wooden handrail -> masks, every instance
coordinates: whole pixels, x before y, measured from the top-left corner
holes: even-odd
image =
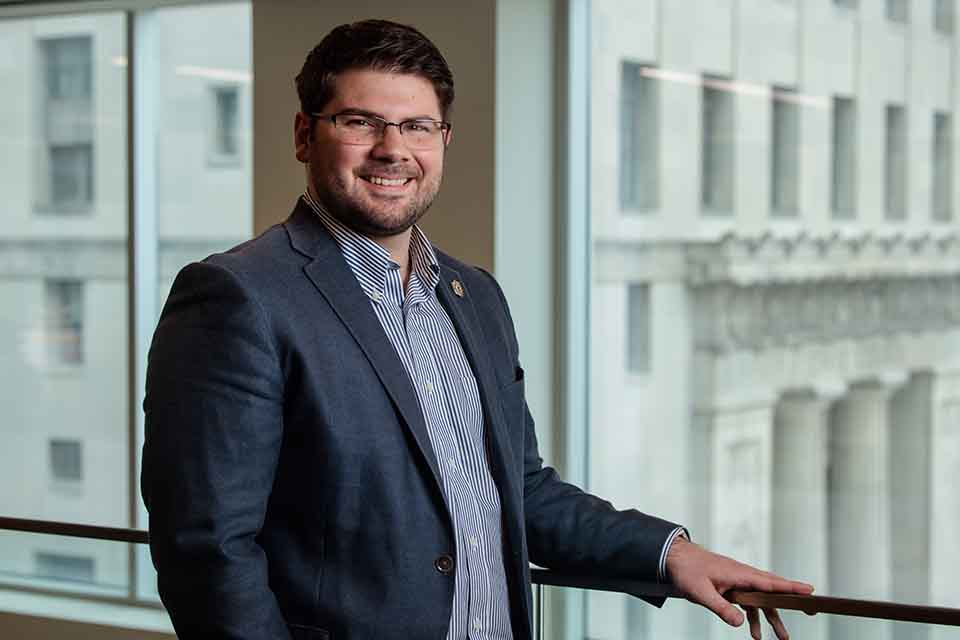
[[[134,529],[108,527],[53,521],[0,517],[0,530],[6,530],[71,537],[93,539],[140,544],[148,544],[149,536],[147,531]]]
[[[738,605],[801,611],[810,614],[819,613],[953,626],[960,626],[960,609],[912,605],[890,602],[842,598],[773,593],[732,591],[725,594],[728,600]],[[531,569],[532,583],[539,585],[565,587],[624,593],[638,597],[663,598],[681,597],[675,586],[617,578],[604,578],[579,575],[544,569]],[[0,530],[16,531],[139,544],[147,544],[149,540],[148,532],[143,530],[108,527],[51,521],[0,517]]]
[[[750,606],[802,611],[811,615],[820,613],[921,623],[954,626],[960,626],[960,609],[903,604],[891,602],[819,596],[808,596],[792,594],[732,591],[727,594],[727,599],[736,604]]]

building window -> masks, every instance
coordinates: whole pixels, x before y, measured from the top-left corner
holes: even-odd
[[[772,93],[771,170],[771,210],[774,215],[785,216],[792,216],[796,214],[798,206],[799,142],[799,109],[792,91],[781,89],[775,89]]]
[[[952,194],[953,186],[952,165],[952,115],[947,113],[935,112],[933,126],[933,151],[932,190],[932,212],[934,220],[952,220]]]
[[[631,283],[627,288],[627,368],[630,373],[646,373],[650,371],[652,358],[651,349],[651,319],[650,288],[648,284]]]
[[[887,105],[885,111],[885,146],[884,150],[885,176],[884,184],[885,192],[885,215],[888,220],[898,220],[906,218],[907,168],[906,156],[907,151],[905,107],[898,105]]]
[[[909,22],[909,0],[886,0],[886,18],[892,22],[905,23]]]
[[[701,204],[704,209],[711,212],[730,213],[733,206],[733,169],[734,157],[733,134],[734,124],[732,94],[725,81],[705,78],[702,91],[701,190]]]
[[[856,115],[854,99],[834,96],[832,115],[832,156],[831,160],[832,176],[832,210],[835,218],[854,218],[856,207]]]
[[[239,160],[240,147],[239,134],[239,109],[240,101],[239,88],[234,86],[222,86],[214,88],[212,92],[213,102],[212,150],[211,159],[214,163],[236,164]]]
[[[38,192],[37,203],[41,211],[59,213],[89,212],[94,196],[94,155],[93,150],[94,128],[92,91],[93,83],[92,36],[72,36],[71,37],[43,39],[39,41],[40,57],[43,62],[43,89],[40,94],[44,100],[40,108],[43,144],[36,147],[40,155],[37,187]]]
[[[92,143],[83,143],[62,145],[50,144],[49,149],[50,183],[50,200],[52,205],[59,209],[83,208],[89,206],[93,199],[93,156]]]
[[[95,563],[93,557],[68,555],[46,552],[36,552],[34,556],[35,562],[35,573],[36,577],[74,582],[81,582],[90,583],[94,582],[95,570]]]
[[[934,15],[933,19],[934,29],[940,33],[950,35],[954,33],[954,15],[953,4],[955,0],[934,0]]]
[[[659,207],[659,160],[659,134],[658,83],[656,79],[643,74],[647,67],[632,63],[623,63],[622,68],[621,97],[621,123],[620,192],[621,208],[625,210],[651,210]]]
[[[81,365],[84,359],[83,344],[84,316],[84,286],[81,281],[48,279],[45,283],[45,336],[47,363],[55,365]]]
[[[49,450],[50,466],[52,479],[57,481],[78,482],[83,481],[82,444],[79,440],[53,439],[49,443]]]
[[[90,99],[92,91],[92,39],[89,35],[63,38],[49,39],[42,41],[46,70],[47,96],[54,100],[67,100]]]

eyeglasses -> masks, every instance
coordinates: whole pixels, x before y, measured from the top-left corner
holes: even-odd
[[[333,114],[311,113],[312,117],[332,122],[338,139],[342,144],[359,145],[367,145],[374,144],[383,138],[387,127],[396,126],[400,132],[404,141],[409,148],[422,150],[433,149],[446,141],[451,124],[444,121],[429,119],[412,119],[397,123],[388,121],[375,115],[344,112]]]

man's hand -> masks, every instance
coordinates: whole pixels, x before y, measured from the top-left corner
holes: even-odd
[[[713,553],[679,536],[671,546],[666,559],[666,570],[673,583],[688,600],[708,608],[731,626],[740,626],[743,622],[744,615],[731,603],[724,598],[723,594],[732,589],[755,591],[790,593],[810,595],[814,588],[808,584],[787,580],[771,573],[759,570],[722,555]],[[789,635],[776,609],[765,609],[764,614],[780,640],[787,640]],[[759,615],[755,607],[745,607],[751,635],[756,640],[761,638]]]

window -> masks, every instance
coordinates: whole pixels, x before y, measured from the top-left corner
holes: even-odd
[[[934,28],[937,32],[948,35],[952,35],[954,30],[954,11],[953,4],[955,0],[934,0],[934,19],[933,17]]]
[[[634,284],[627,285],[627,329],[628,343],[627,366],[628,371],[632,373],[645,373],[650,370],[651,358],[651,323],[650,288],[648,284]]]
[[[795,96],[792,91],[781,89],[774,89],[772,93],[771,170],[771,210],[774,215],[791,216],[796,214],[798,203],[799,129],[799,113]]]
[[[884,187],[885,217],[890,220],[898,220],[906,217],[907,175],[906,117],[904,107],[900,105],[887,105],[885,110],[884,181]]]
[[[83,363],[84,357],[83,343],[84,329],[84,286],[81,281],[71,280],[46,280],[45,285],[45,300],[47,360],[48,364],[65,365],[78,365]]]
[[[58,209],[73,209],[89,206],[93,200],[93,151],[91,142],[67,145],[50,145],[49,150],[51,204]]]
[[[94,581],[95,571],[95,561],[93,557],[68,555],[48,552],[38,552],[34,554],[35,564],[35,573],[36,577],[75,582],[83,582],[90,583]]]
[[[92,38],[88,36],[49,39],[41,42],[45,52],[47,97],[54,100],[67,100],[90,99],[92,92]]]
[[[621,208],[625,210],[649,210],[658,208],[659,164],[659,153],[658,80],[644,74],[649,68],[637,64],[624,62],[622,66],[621,101],[621,119],[620,192]]]
[[[938,112],[934,114],[933,125],[932,191],[932,212],[934,220],[952,220],[953,163],[952,158],[953,151],[952,138],[952,114]]]
[[[960,278],[942,270],[958,192],[953,108],[931,100],[954,84],[956,67],[944,46],[890,47],[903,30],[885,17],[909,19],[915,39],[931,38],[931,2],[860,2],[861,13],[826,2],[700,2],[680,0],[655,3],[657,15],[628,2],[573,3],[590,14],[573,34],[591,44],[570,77],[593,97],[586,115],[589,155],[575,180],[587,184],[588,199],[571,199],[566,222],[585,231],[583,245],[561,256],[574,276],[588,283],[587,340],[567,332],[584,419],[574,418],[573,440],[584,443],[561,462],[582,475],[589,488],[621,508],[635,507],[682,524],[712,549],[818,585],[822,595],[960,607],[954,576],[959,570],[960,513],[951,484],[960,460],[960,376],[952,372]],[[620,133],[620,101],[609,104],[623,84],[622,60],[657,52],[658,132],[660,156],[658,216],[624,222],[612,180],[589,178],[623,171],[627,157],[609,141]],[[728,635],[697,611],[635,616],[628,597],[591,593],[564,610],[584,613],[554,638],[699,638]],[[893,623],[799,614],[785,621],[793,638],[897,638],[925,634]],[[882,52],[893,68],[910,62],[909,92],[875,74],[857,73],[857,51]],[[720,219],[704,214],[722,202],[731,214]],[[579,307],[561,321],[579,322]],[[796,66],[811,54],[820,62]],[[949,221],[930,228],[932,216]]]
[[[886,18],[892,22],[905,23],[909,22],[909,0],[886,0]]]
[[[94,164],[93,141],[94,137],[92,36],[87,35],[43,39],[39,41],[44,68],[43,74],[44,82],[43,101],[40,110],[42,117],[41,134],[47,144],[35,147],[44,156],[39,159],[41,170],[39,174],[47,177],[37,184],[38,194],[37,202],[44,211],[58,214],[88,212],[93,202],[94,190]]]
[[[835,96],[833,100],[832,123],[832,152],[831,156],[832,178],[832,210],[835,218],[851,218],[855,216],[856,202],[857,177],[856,164],[857,160],[856,147],[856,116],[854,99]]]
[[[730,213],[733,205],[733,167],[734,159],[733,134],[733,103],[730,89],[724,81],[707,78],[703,82],[701,125],[702,138],[701,143],[701,202],[703,209],[709,212]]]
[[[235,87],[215,87],[212,92],[214,103],[213,150],[213,157],[215,161],[229,161],[234,162],[239,160],[240,145],[239,136],[239,108],[240,102],[239,89]]]
[[[49,443],[49,454],[51,474],[53,479],[59,481],[78,482],[83,480],[82,444],[79,440],[53,439]]]

